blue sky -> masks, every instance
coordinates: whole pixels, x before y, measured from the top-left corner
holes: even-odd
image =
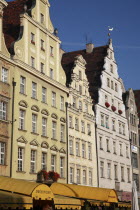
[[[113,43],[115,54],[116,59],[118,66],[118,71],[120,76],[123,80],[126,88],[140,89],[140,67],[139,63],[140,59],[140,11],[139,13],[140,5],[140,0],[50,0],[51,7],[50,9],[51,19],[54,27],[58,28],[59,33],[58,35],[62,43],[62,48],[66,51],[72,51],[81,49],[85,49],[86,39],[91,42],[96,46],[101,46],[106,44],[108,40],[108,26],[114,27],[111,37],[113,39]]]

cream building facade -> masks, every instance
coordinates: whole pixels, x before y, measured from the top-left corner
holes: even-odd
[[[64,53],[62,59],[62,64],[67,76],[67,85],[69,88],[69,94],[67,110],[68,122],[68,146],[69,150],[68,163],[69,167],[68,168],[69,183],[73,183],[81,185],[85,185],[97,187],[97,173],[96,154],[95,131],[95,122],[94,113],[92,109],[92,100],[89,94],[89,84],[87,80],[87,77],[85,73],[86,63],[85,59],[83,59],[82,55],[78,55],[73,59],[72,64],[69,61],[69,53]],[[66,61],[68,57],[68,62]]]
[[[38,171],[45,169],[48,171],[54,171],[59,173],[61,177],[59,181],[66,184],[67,172],[67,166],[66,155],[67,151],[66,136],[66,110],[65,103],[67,98],[68,90],[65,85],[66,79],[65,74],[61,66],[60,59],[60,41],[50,19],[49,10],[50,5],[48,1],[37,0],[35,1],[29,1],[25,4],[25,0],[20,0],[13,2],[9,2],[4,11],[4,32],[6,45],[11,55],[10,64],[10,69],[6,68],[8,71],[8,75],[11,93],[10,91],[11,103],[10,101],[11,112],[7,112],[7,117],[9,113],[13,113],[13,128],[11,127],[12,134],[10,144],[8,147],[9,151],[11,146],[11,153],[10,176],[14,178],[30,180],[36,180]],[[16,16],[15,24],[19,30],[15,30],[14,34],[8,34],[7,30],[9,25],[10,19],[6,19],[7,14],[11,12]],[[13,112],[12,111],[12,102],[14,102]],[[18,36],[18,40],[14,38]],[[11,67],[13,63],[13,68]],[[14,85],[12,89],[12,84]]]

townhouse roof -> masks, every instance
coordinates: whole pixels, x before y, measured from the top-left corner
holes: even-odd
[[[135,100],[137,108],[138,116],[140,120],[140,90],[133,90],[135,96]],[[140,122],[139,123],[140,125]]]
[[[28,10],[31,8],[32,4],[32,0],[14,0],[16,1],[7,2],[8,4],[8,6],[4,8],[3,19],[3,29],[5,40],[6,46],[10,53],[10,50],[11,44],[19,38],[20,32],[20,13],[21,15],[24,11],[25,10],[24,6],[26,3],[27,7],[27,11]]]
[[[107,50],[109,46],[108,45],[104,45],[106,46],[95,47],[91,53],[87,53],[86,50],[87,49],[81,50],[65,53],[63,54],[62,59],[62,65],[67,77],[66,84],[68,87],[71,82],[71,76],[73,72],[73,70],[75,58],[78,55],[82,55],[86,62],[86,68],[85,73],[86,73],[89,84],[89,91],[92,98],[95,103],[99,102],[98,101],[98,90],[101,86],[101,81],[100,76],[102,73],[104,64],[104,60],[107,55]]]

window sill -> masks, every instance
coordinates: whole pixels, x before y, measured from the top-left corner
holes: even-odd
[[[121,182],[125,182],[125,180],[121,180]]]
[[[81,155],[77,155],[75,156],[79,158],[80,156]]]
[[[81,131],[81,133],[85,134],[85,131]]]
[[[61,109],[59,110],[65,113],[65,110]]]
[[[25,96],[28,96],[24,93],[20,92],[19,93]]]
[[[2,119],[0,119],[0,122],[7,123],[8,125],[9,121]]]
[[[106,177],[99,177],[104,179]]]
[[[128,183],[131,183],[131,181],[128,181]]]
[[[124,157],[122,156],[124,155],[120,154],[121,157]]]
[[[51,140],[58,141],[57,139],[53,138],[51,138]]]
[[[110,153],[110,150],[107,150],[108,153]]]
[[[69,154],[73,156],[75,155],[73,154]]]
[[[41,70],[41,74],[45,75],[46,74],[42,71]]]
[[[37,101],[39,100],[36,98],[31,97],[31,99],[33,99]]]
[[[63,177],[61,177],[59,178],[65,180],[67,178]]]
[[[42,135],[40,136],[43,138],[49,139],[48,138],[50,137]]]
[[[103,148],[100,148],[100,150],[103,150]]]
[[[31,134],[39,136],[38,135],[40,134],[33,132],[31,132]]]
[[[41,48],[41,51],[45,52],[45,49],[43,48]]]
[[[31,44],[35,45],[35,42],[33,41],[31,41]]]
[[[18,170],[15,172],[25,174],[27,172],[23,171],[18,171]]]
[[[9,165],[4,164],[0,164],[0,166],[4,166],[4,167]]]
[[[32,174],[37,175],[37,173],[35,172],[29,172],[29,174]]]
[[[69,127],[70,129],[74,129],[74,127]]]
[[[57,109],[57,107],[52,105],[51,107]]]
[[[48,103],[43,101],[40,102],[47,105],[48,105]]]
[[[22,129],[18,128],[19,131],[27,132],[27,130]]]
[[[65,145],[66,141],[60,141],[60,143],[64,143]]]
[[[77,131],[79,131],[79,129],[74,129]]]
[[[0,82],[3,82],[1,83],[8,85],[9,86],[11,85],[7,82],[5,82],[1,80]]]
[[[117,155],[117,153],[115,152],[112,154]]]

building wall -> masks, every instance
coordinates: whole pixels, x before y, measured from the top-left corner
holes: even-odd
[[[98,157],[99,183],[99,187],[112,188],[117,189],[115,190],[131,191],[132,178],[131,175],[131,168],[130,147],[129,138],[128,125],[125,113],[125,109],[122,98],[122,94],[121,83],[119,82],[119,78],[117,70],[117,65],[114,57],[114,53],[111,41],[108,50],[108,55],[105,59],[104,71],[102,71],[101,79],[102,85],[99,91],[99,101],[96,107],[97,138],[98,150]],[[115,178],[115,170],[117,171]],[[125,175],[121,175],[121,169],[123,174]],[[119,113],[121,110],[121,114]],[[111,107],[114,106],[115,108]]]
[[[76,183],[76,184],[93,186],[97,187],[97,174],[96,155],[95,132],[95,126],[94,113],[92,109],[92,101],[88,91],[88,83],[87,78],[85,74],[85,65],[86,63],[82,56],[79,55],[75,58],[74,67],[71,69],[72,73],[71,75],[72,81],[69,87],[70,91],[68,102],[68,116],[69,126],[68,130],[69,146],[69,155],[68,159],[69,165],[69,183]],[[82,121],[85,124],[82,127]],[[90,130],[88,126],[88,125],[90,125]],[[75,121],[78,120],[78,123]]]

